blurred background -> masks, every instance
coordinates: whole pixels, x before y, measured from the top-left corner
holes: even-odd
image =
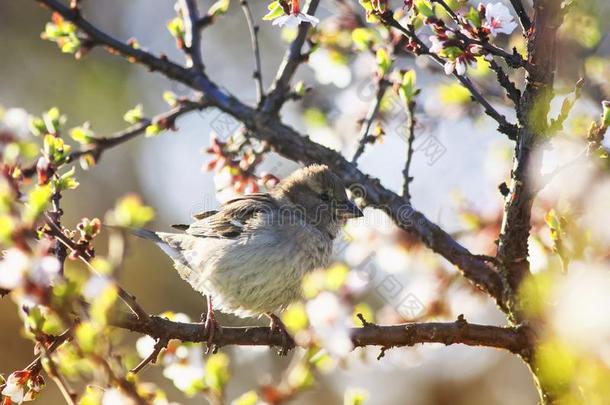
[[[423,89],[418,106],[418,140],[411,173],[415,176],[411,191],[414,206],[445,229],[460,236],[462,242],[476,253],[493,253],[503,200],[497,186],[509,178],[512,145],[487,116],[467,105],[451,80],[423,61],[403,57],[396,64],[418,69],[418,86]],[[189,90],[97,48],[80,61],[60,52],[53,43],[39,39],[50,14],[34,2],[1,0],[0,5],[0,104],[5,108],[22,108],[36,116],[56,105],[68,118],[68,128],[89,121],[97,135],[108,136],[126,127],[122,114],[139,103],[148,117],[168,109],[160,94],[167,90],[186,96]],[[348,386],[368,389],[371,404],[535,404],[538,399],[529,370],[517,357],[496,350],[458,346],[428,346],[390,350],[377,362],[378,349],[358,349],[328,372],[320,372],[314,386],[296,397],[292,403],[340,403]],[[106,152],[96,167],[90,171],[76,170],[82,186],[64,197],[65,223],[72,226],[82,217],[102,217],[121,196],[135,191],[158,213],[152,228],[166,230],[170,224],[187,222],[191,214],[215,207],[226,195],[218,192],[223,176],[203,170],[210,158],[204,153],[213,132],[223,140],[240,126],[217,110],[197,111],[176,121],[178,130],[150,139],[140,138]],[[453,319],[463,313],[468,321],[501,325],[506,322],[493,303],[460,279],[454,280],[452,267],[397,230],[383,214],[367,208],[365,218],[350,224],[338,244],[337,259],[353,268],[365,269],[375,278],[363,298],[378,312],[377,321],[390,323],[410,318]],[[352,155],[357,144],[360,125],[375,91],[371,79],[375,66],[374,55],[363,53],[347,61],[339,61],[324,49],[298,70],[297,78],[313,88],[301,103],[288,103],[282,112],[283,120],[319,142]],[[147,242],[130,238],[128,257],[119,279],[149,313],[182,312],[197,320],[203,309],[203,298],[182,281],[161,252]],[[590,5],[595,11],[584,24],[573,25],[585,31],[562,42],[557,86],[559,94],[568,94],[583,71],[589,75],[587,97],[576,109],[585,116],[599,115],[599,101],[607,97],[610,43],[607,39],[609,4],[603,0]],[[254,105],[253,61],[247,27],[238,3],[233,1],[226,16],[203,32],[203,58],[209,77],[243,100]],[[176,62],[184,59],[164,25],[174,15],[173,2],[166,0],[84,1],[85,16],[123,41],[135,36],[142,47],[156,53],[164,52]],[[385,135],[379,144],[368,148],[359,163],[362,170],[380,178],[383,184],[395,191],[401,190],[406,146],[401,128],[405,113],[388,101],[384,111]],[[263,383],[278,382],[291,357],[279,358],[271,348],[222,348],[231,355],[232,378],[227,393],[228,400]],[[31,342],[20,337],[21,322],[10,298],[0,300],[0,372],[6,373],[29,364],[33,355]],[[252,1],[250,5],[259,24],[264,85],[269,86],[281,61],[289,34],[260,19],[266,12],[266,2]],[[161,367],[148,367],[141,376],[166,389],[170,400],[185,403],[202,403],[202,397],[187,399],[161,373]],[[260,168],[282,178],[298,166],[271,154]],[[484,72],[472,72],[509,120],[515,120]],[[322,29],[332,30],[335,3],[323,0],[318,13]],[[49,384],[38,400],[42,405],[62,401],[54,384]],[[256,324],[258,320],[243,320],[220,315],[220,324],[234,325]],[[522,40],[517,33],[505,43],[522,47]],[[202,10],[208,9],[210,1],[198,1]],[[438,299],[438,289],[444,288],[444,299]],[[126,336],[132,344],[137,336]],[[551,155],[549,165],[557,164]]]

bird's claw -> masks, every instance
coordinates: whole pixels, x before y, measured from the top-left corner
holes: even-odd
[[[211,316],[203,314],[202,313],[203,331],[203,336],[206,337],[206,354],[210,352],[214,353],[217,349],[216,343],[215,345],[214,340],[217,333],[221,328],[215,320],[213,315]]]
[[[275,332],[280,332],[281,336],[282,343],[279,352],[278,350],[278,355],[282,356],[286,356],[289,350],[293,348],[295,344],[294,340],[290,334],[288,333],[284,324],[279,317],[273,314],[269,314],[270,321],[270,333],[271,337]]]

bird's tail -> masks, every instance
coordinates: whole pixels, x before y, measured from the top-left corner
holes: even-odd
[[[156,244],[160,249],[172,259],[178,261],[182,261],[183,257],[180,251],[176,248],[167,243],[161,236],[170,234],[159,233],[149,230],[141,228],[127,228],[126,230],[138,237],[149,240]]]

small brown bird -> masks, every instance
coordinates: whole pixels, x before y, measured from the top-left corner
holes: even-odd
[[[180,276],[207,298],[207,310],[205,325],[208,344],[212,344],[216,325],[213,308],[242,317],[266,315],[270,318],[272,331],[279,330],[283,336],[285,353],[288,336],[282,323],[275,314],[300,297],[302,278],[313,269],[324,268],[329,264],[334,239],[347,219],[363,216],[362,212],[347,196],[344,184],[326,165],[311,165],[295,172],[276,186],[271,192],[246,195],[227,202],[217,211],[210,211],[195,215],[196,221],[189,225],[176,225],[184,234],[135,230],[137,235],[153,241],[172,258]]]

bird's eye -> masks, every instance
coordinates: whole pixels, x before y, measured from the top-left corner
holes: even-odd
[[[320,194],[320,199],[325,202],[330,201],[330,197],[328,193],[324,192]]]

